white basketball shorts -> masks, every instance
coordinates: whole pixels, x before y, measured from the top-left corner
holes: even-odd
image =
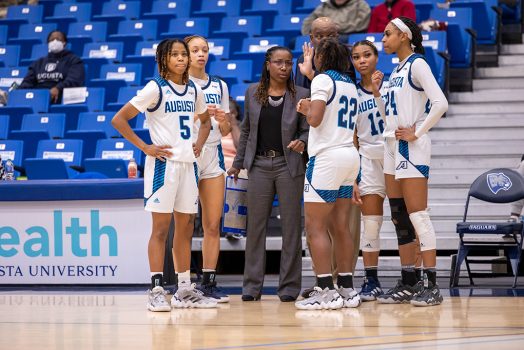
[[[429,174],[431,154],[431,140],[429,136],[425,134],[413,142],[409,142],[401,140],[396,140],[392,138],[386,138],[384,156],[384,173],[392,175],[395,175],[395,179],[410,178],[417,178],[422,177],[429,178]]]

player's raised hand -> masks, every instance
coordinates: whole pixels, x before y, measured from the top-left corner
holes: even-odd
[[[215,115],[217,108],[217,106],[213,104],[208,104],[210,105],[207,105],[208,115],[209,113],[210,117],[213,117]]]
[[[297,104],[297,111],[305,116],[307,116],[309,113],[311,102],[309,98],[305,98],[307,99],[301,99]]]
[[[403,127],[399,127],[395,132],[395,136],[397,140],[402,140],[410,142],[412,142],[418,139],[416,135],[415,134],[416,129],[416,125],[413,125],[413,126],[405,128]]]
[[[304,60],[303,63],[298,64],[299,69],[302,75],[308,77],[308,79],[312,80],[314,76],[313,64],[314,50],[314,49],[309,42],[305,42],[302,47]]]
[[[147,155],[158,159],[162,161],[165,161],[165,159],[170,157],[173,155],[171,151],[168,150],[172,148],[172,147],[168,145],[162,145],[158,146],[153,144],[150,145],[146,145],[143,150],[143,152]]]
[[[371,80],[372,78],[372,91],[375,96],[379,96],[380,94],[380,90],[379,92],[384,76],[384,75],[381,71],[377,70],[372,74]]]

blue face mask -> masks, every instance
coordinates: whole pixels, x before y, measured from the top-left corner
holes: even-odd
[[[65,46],[65,43],[62,42],[56,39],[51,41],[48,44],[48,52],[53,53],[57,53],[62,52]]]

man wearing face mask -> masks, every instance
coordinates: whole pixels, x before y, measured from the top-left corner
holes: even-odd
[[[48,36],[48,55],[40,58],[31,64],[27,74],[18,89],[49,89],[52,103],[57,103],[60,101],[63,89],[69,87],[75,87],[84,86],[85,72],[84,65],[81,59],[73,53],[65,49],[67,42],[67,37],[63,32],[57,31],[53,31]]]

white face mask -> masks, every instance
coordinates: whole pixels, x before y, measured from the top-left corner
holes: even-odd
[[[62,51],[63,51],[65,44],[62,42],[56,39],[48,43],[48,51],[51,53],[58,53]]]

